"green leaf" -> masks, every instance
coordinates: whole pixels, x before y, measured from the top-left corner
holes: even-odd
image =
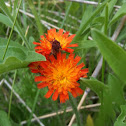
[[[126,15],[126,3],[124,3],[114,16],[111,21],[109,25],[112,25],[114,23],[120,18]]]
[[[13,56],[8,56],[10,57],[6,58],[7,59],[3,61],[5,62],[0,62],[0,74],[6,72],[10,71],[11,70],[22,68],[26,68],[28,65],[29,64],[32,62],[38,61],[42,61],[46,59],[45,58],[44,56],[33,51],[28,51],[28,54],[24,56],[23,56],[24,52],[19,52],[19,55],[17,57]],[[18,50],[17,48],[16,51]],[[23,57],[21,57],[22,55]],[[18,57],[20,58],[17,58]]]
[[[126,60],[126,52],[120,47],[110,39],[97,30],[93,29],[92,32],[92,36],[94,41],[95,40],[97,44],[97,45],[101,52],[103,56],[113,70],[125,83],[126,81],[126,76],[125,78],[126,72],[126,66],[125,68]]]
[[[7,113],[4,111],[0,110],[0,126],[11,126],[11,123],[8,118]]]
[[[121,113],[118,117],[116,122],[115,122],[114,126],[126,126],[126,121],[125,123],[126,119],[126,105],[121,105]]]
[[[89,6],[87,7],[86,5],[86,8],[82,17],[82,20],[79,28],[80,30],[82,26],[83,28],[83,26],[86,22],[87,20],[85,19],[89,19],[91,14],[92,14],[93,8],[93,6]]]
[[[124,26],[116,40],[116,42],[120,42],[126,40],[126,26]],[[125,47],[125,44],[124,45]]]
[[[114,117],[114,112],[112,106],[112,100],[110,96],[110,92],[108,86],[107,86],[101,82],[97,80],[90,80],[82,79],[81,77],[81,81],[84,83],[82,85],[82,82],[80,86],[84,91],[85,87],[85,86],[90,88],[99,96],[101,104],[100,111],[96,120],[96,126],[105,126],[109,125],[111,121]]]
[[[79,46],[73,49],[76,50],[74,52],[79,50],[84,49],[95,47],[96,47],[96,42],[92,40],[84,40],[80,42],[79,42],[78,46],[79,44]]]
[[[96,121],[95,125],[98,126],[111,126],[112,124],[112,120],[116,119],[115,118],[115,113],[113,109],[112,102],[112,100],[109,88],[105,90],[103,90],[101,100],[101,104],[100,111],[96,120]]]
[[[2,57],[5,49],[6,47],[7,39],[1,38],[0,39],[0,74],[5,72],[9,72],[8,71],[20,68],[24,68],[27,67],[30,62],[41,61],[45,60],[45,57],[43,55],[39,54],[34,51],[26,50],[28,49],[24,47],[19,44],[12,41],[11,42],[8,48],[4,61],[2,61]]]
[[[12,23],[8,17],[1,13],[0,14],[0,22],[4,24],[9,27],[12,27]]]
[[[115,76],[111,74],[109,74],[108,80],[108,84],[110,91],[111,98],[115,109],[116,105],[119,109],[121,104],[122,105],[125,104],[124,94],[123,93],[124,83],[123,83]]]
[[[18,57],[16,58],[21,57],[18,59],[22,59],[21,60],[26,57],[27,49],[19,44],[11,40],[10,43],[9,47],[6,54],[5,59],[11,56]],[[0,62],[2,62],[2,57],[3,57],[7,42],[7,39],[3,38],[0,38]]]
[[[101,100],[103,91],[107,89],[108,87],[101,82],[97,80],[89,80],[81,78],[80,80],[84,83],[82,84],[81,82],[81,85],[80,85],[83,90],[85,89],[85,86],[90,88],[92,90],[98,95]]]

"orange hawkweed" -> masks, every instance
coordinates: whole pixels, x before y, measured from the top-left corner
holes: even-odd
[[[68,48],[71,47],[76,47],[79,45],[75,44],[71,44],[70,46],[70,44],[73,39],[75,35],[76,34],[74,34],[70,36],[69,37],[69,32],[65,32],[63,35],[63,29],[59,29],[58,33],[57,31],[56,33],[56,29],[51,29],[47,31],[47,34],[41,36],[40,42],[34,42],[32,43],[38,46],[35,47],[35,51],[38,53],[42,53],[41,54],[47,57],[49,54],[53,54],[54,56],[58,55],[56,54],[62,50],[67,52],[71,53],[75,50]]]
[[[45,97],[48,98],[52,95],[52,98],[54,101],[57,100],[58,96],[59,96],[61,104],[62,103],[63,103],[70,98],[69,97],[68,92],[69,92],[75,97],[79,96],[79,95],[83,94],[83,91],[80,87],[79,89],[80,84],[77,82],[80,78],[81,77],[87,77],[88,69],[89,68],[81,69],[84,67],[84,63],[82,63],[79,65],[76,64],[80,61],[81,57],[77,56],[74,59],[74,54],[70,54],[67,59],[65,52],[64,54],[58,53],[56,59],[52,54],[49,58],[49,60],[45,61],[41,61],[40,65],[42,69],[41,76],[36,76],[35,78],[35,82],[41,81],[39,82],[42,82],[37,85],[39,89],[46,87],[48,87],[48,91]]]

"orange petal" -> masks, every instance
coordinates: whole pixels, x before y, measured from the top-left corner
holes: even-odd
[[[62,56],[62,61],[63,63],[64,59],[66,59],[66,53],[63,53]]]
[[[65,98],[63,94],[60,94],[60,103],[64,103],[65,102]]]
[[[81,88],[77,87],[76,90],[76,91],[78,95],[82,95],[84,92]]]
[[[71,92],[71,94],[74,95],[72,96],[76,98],[78,96],[74,88]]]
[[[58,31],[59,35],[61,35],[63,34],[63,29],[59,29],[59,33]]]
[[[76,56],[74,60],[75,62],[76,65],[81,59],[81,57],[77,56]]]
[[[39,73],[39,71],[34,69],[32,69],[31,72],[34,73]]]
[[[52,97],[53,101],[57,100],[58,96],[58,90],[56,90],[53,95]]]
[[[68,39],[73,39],[75,36],[75,34],[74,34],[70,36],[69,35]]]
[[[44,48],[40,46],[36,46],[35,49],[42,49]]]
[[[78,65],[77,68],[80,69],[85,66],[84,63],[82,63]]]
[[[89,72],[88,68],[83,69],[81,70],[79,75],[81,76],[79,77],[86,77],[88,72]]]
[[[41,39],[45,38],[44,35],[41,35],[40,37]]]
[[[74,50],[69,48],[64,48],[61,50],[67,51],[65,52],[73,53]]]
[[[45,98],[48,98],[52,95],[53,91],[51,90],[50,90],[46,93]]]
[[[41,44],[37,42],[33,42],[33,44],[38,45],[39,45]]]
[[[44,82],[42,83],[37,84],[38,89],[44,88],[44,87],[48,86],[48,83]]]
[[[42,68],[46,69],[47,68],[47,64],[46,63],[47,61],[42,61],[40,65]]]
[[[35,82],[42,81],[41,77],[42,79],[42,76],[35,76],[35,80],[34,78]]]
[[[53,62],[55,59],[56,58],[52,55],[51,55],[48,57],[51,62]]]
[[[66,31],[63,35],[63,37],[66,37],[67,38],[69,34],[68,30],[67,33]]]
[[[65,103],[67,99],[68,101],[69,97],[68,92],[65,96],[62,92],[60,95],[60,103]]]

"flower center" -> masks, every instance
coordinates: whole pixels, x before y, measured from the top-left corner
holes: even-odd
[[[57,79],[60,86],[62,87],[66,86],[67,82],[68,84],[68,80],[67,76],[65,76],[62,72],[61,74],[57,76]]]

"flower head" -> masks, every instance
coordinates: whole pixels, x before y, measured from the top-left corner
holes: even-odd
[[[43,69],[42,73],[41,71],[41,76],[36,76],[35,79],[36,82],[40,81],[42,82],[38,84],[38,88],[40,89],[46,87],[49,89],[45,97],[48,98],[52,95],[52,99],[55,101],[58,97],[59,96],[61,104],[62,103],[64,103],[69,97],[68,92],[72,93],[73,96],[76,97],[82,94],[83,94],[83,90],[80,88],[79,87],[80,84],[77,82],[80,78],[81,77],[87,77],[88,69],[82,69],[82,68],[84,65],[84,63],[82,63],[79,65],[76,64],[82,59],[78,56],[77,55],[74,59],[74,54],[70,54],[68,58],[66,58],[66,54],[57,53],[57,59],[52,55],[50,56],[50,60],[45,61],[41,61],[40,65]]]
[[[45,38],[42,34],[40,42],[41,43],[37,42],[33,42],[33,44],[38,45],[35,47],[35,51],[38,53],[41,53],[42,55],[47,56],[52,53],[54,56],[58,55],[56,54],[62,50],[67,52],[71,53],[75,50],[68,48],[71,47],[76,47],[79,45],[75,44],[71,44],[70,46],[70,44],[73,39],[75,35],[74,34],[70,36],[69,37],[69,32],[65,32],[63,35],[63,29],[59,29],[58,33],[57,31],[56,33],[56,29],[51,29],[47,31],[47,34],[45,34]]]

